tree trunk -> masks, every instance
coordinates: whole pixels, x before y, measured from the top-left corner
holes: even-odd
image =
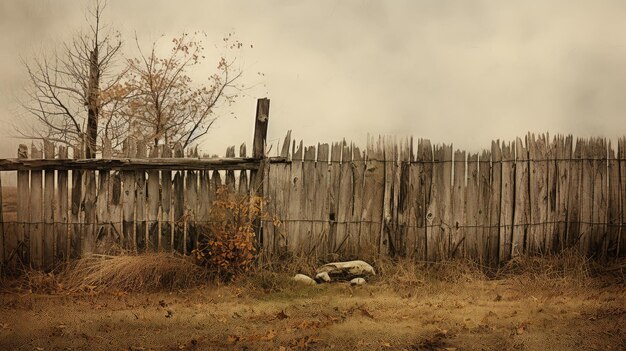
[[[88,110],[87,133],[87,142],[85,146],[86,150],[85,154],[87,158],[95,158],[96,154],[96,147],[98,123],[99,107],[98,99],[99,91],[99,76],[100,74],[98,64],[98,50],[97,46],[91,51],[90,60],[90,66],[88,92]]]

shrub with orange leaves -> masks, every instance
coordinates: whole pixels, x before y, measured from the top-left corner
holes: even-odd
[[[209,214],[209,223],[199,228],[199,247],[193,251],[198,262],[215,273],[219,279],[226,281],[231,280],[238,275],[247,273],[253,267],[257,254],[254,226],[255,220],[266,217],[263,209],[266,202],[262,197],[236,194],[229,192],[224,186],[216,191],[216,198],[213,202]]]

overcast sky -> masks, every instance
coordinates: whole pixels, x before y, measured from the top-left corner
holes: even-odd
[[[205,31],[208,35],[207,46],[217,45],[226,33],[234,31],[246,47],[235,55],[244,73],[242,82],[256,86],[229,108],[216,111],[221,118],[201,146],[206,152],[223,154],[226,146],[252,140],[255,98],[268,96],[271,100],[269,139],[275,141],[292,128],[294,136],[312,144],[347,138],[363,146],[367,133],[430,138],[434,142],[452,142],[456,147],[476,151],[489,146],[492,139],[510,139],[528,132],[572,133],[576,136],[607,136],[613,138],[626,134],[626,20],[626,1],[585,1],[563,0],[516,1],[422,0],[392,1],[319,1],[272,0],[266,1],[199,1],[110,0],[103,21],[120,30],[130,52],[134,31],[146,45],[163,35],[171,37],[186,31]],[[0,157],[14,157],[20,140],[10,138],[14,133],[10,126],[19,114],[14,100],[25,82],[20,56],[27,58],[37,51],[50,50],[83,26],[86,1],[66,0],[1,0],[0,5],[0,121],[2,125]],[[194,78],[201,82],[214,69],[217,58],[208,57],[204,71],[195,73]]]

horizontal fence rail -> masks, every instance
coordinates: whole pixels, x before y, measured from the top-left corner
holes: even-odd
[[[240,157],[236,158],[222,157],[224,158],[186,158],[180,159],[162,158],[140,159],[109,158],[105,159],[5,159],[0,160],[0,171],[25,171],[48,170],[125,170],[129,171],[140,170],[258,170],[261,159]],[[273,157],[269,158],[269,163],[276,163],[285,162],[285,159],[280,157]]]

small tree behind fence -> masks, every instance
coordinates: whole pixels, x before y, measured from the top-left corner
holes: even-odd
[[[245,145],[239,147],[239,157],[235,157],[235,147],[229,147],[222,158],[200,157],[195,150],[184,150],[180,145],[149,147],[127,139],[123,150],[113,150],[106,142],[101,159],[83,159],[80,146],[71,151],[46,141],[43,148],[20,146],[17,158],[0,160],[0,170],[17,170],[17,215],[15,219],[1,218],[0,257],[4,265],[13,266],[20,262],[38,268],[50,268],[57,262],[90,253],[123,251],[173,251],[188,254],[198,245],[198,227],[207,223],[218,187],[223,186],[233,193],[262,195],[267,201],[268,220],[259,218],[255,224],[260,253],[269,260],[289,254],[334,258],[366,257],[373,255],[405,256],[424,261],[435,261],[458,257],[471,258],[486,264],[497,264],[523,254],[548,254],[575,247],[582,254],[603,259],[626,255],[626,239],[623,231],[626,215],[626,138],[619,139],[617,153],[607,140],[529,134],[510,143],[492,142],[490,150],[469,154],[446,145],[433,145],[426,139],[369,138],[365,149],[343,142],[304,147],[303,142],[292,142],[290,132],[283,143],[280,157],[268,158],[265,154],[265,136],[269,111],[269,100],[261,99],[257,109],[252,157],[247,157]]]

